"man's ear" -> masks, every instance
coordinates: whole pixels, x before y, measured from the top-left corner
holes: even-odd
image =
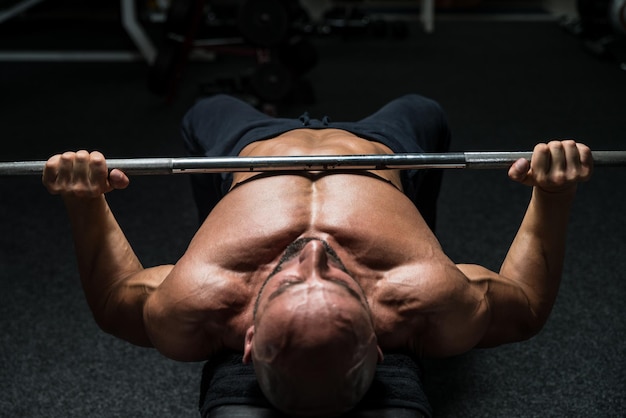
[[[383,362],[384,361],[384,357],[381,349],[380,346],[377,345],[378,361],[379,364]]]
[[[248,364],[252,359],[252,345],[255,329],[253,324],[252,326],[250,326],[246,332],[244,346],[243,364]]]

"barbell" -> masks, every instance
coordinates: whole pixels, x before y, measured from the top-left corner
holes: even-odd
[[[186,173],[258,172],[279,171],[330,171],[440,169],[456,168],[479,169],[507,169],[520,158],[531,159],[533,152],[456,152],[452,153],[409,153],[387,154],[343,155],[270,156],[258,157],[220,157],[140,158],[106,159],[109,170],[118,168],[129,175],[164,175]],[[42,175],[46,161],[14,161],[12,162],[0,162],[0,177],[7,176]],[[593,151],[592,155],[595,167],[626,167],[626,151]]]

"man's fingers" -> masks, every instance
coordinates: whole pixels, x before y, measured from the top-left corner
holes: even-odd
[[[92,152],[89,157],[90,158],[89,165],[90,166],[89,173],[89,181],[94,184],[102,188],[103,190],[108,188],[109,186],[107,182],[108,172],[106,161],[104,157],[101,153],[97,152]]]
[[[562,142],[558,141],[552,141],[548,143],[549,155],[550,159],[549,164],[546,168],[547,170],[564,171],[567,165],[567,160],[564,147]]]
[[[567,180],[568,161],[564,147],[562,142],[558,141],[552,141],[548,143],[549,155],[549,163],[543,168],[545,177],[543,180],[546,185],[550,187],[559,187],[564,184]]]
[[[99,152],[95,151],[91,153],[91,180],[101,186],[103,190],[106,188],[108,192],[112,189],[123,189],[127,187],[129,183],[129,180],[125,173],[118,169],[113,169],[109,174],[104,155]]]
[[[581,164],[579,149],[574,141],[563,141],[562,145],[565,155],[566,160],[565,177],[565,181],[580,181],[582,173],[582,162]]]
[[[525,184],[534,185],[545,180],[548,171],[551,163],[550,149],[547,144],[540,143],[536,145],[534,148],[531,161],[531,168],[529,173],[528,180]]]
[[[68,152],[51,157],[46,163],[42,178],[44,184],[50,193],[85,198],[96,197],[114,189],[122,189],[128,186],[129,182],[128,177],[122,172],[118,170],[112,170],[112,176],[109,175],[105,158],[100,152],[91,152],[82,150],[75,152]]]
[[[71,183],[73,176],[73,172],[75,153],[71,152],[66,152],[61,155],[60,162],[58,167],[57,176],[57,183],[61,186],[65,184]]]
[[[87,183],[90,179],[90,154],[86,151],[82,150],[75,153],[74,157],[71,171],[70,175],[71,181],[76,183],[80,182]]]
[[[111,186],[115,189],[125,189],[129,184],[129,180],[125,173],[118,169],[113,169],[109,174],[109,182]]]
[[[528,173],[530,169],[530,164],[528,160],[521,158],[514,163],[510,168],[508,172],[509,177],[513,180],[522,183],[526,180]]]
[[[61,155],[55,155],[46,162],[42,175],[42,182],[47,189],[51,194],[58,194],[58,189],[54,186],[57,178],[58,172],[58,167],[60,162]]]
[[[594,165],[592,152],[590,148],[586,145],[581,143],[576,144],[578,150],[580,163],[580,171],[581,169],[580,177],[580,181],[587,181],[591,178],[593,171]]]
[[[591,151],[586,145],[577,143],[571,139],[561,141],[552,141],[546,144],[537,144],[533,152],[530,170],[524,184],[535,186],[550,192],[559,192],[574,189],[577,183],[589,179],[593,169],[593,159]]]

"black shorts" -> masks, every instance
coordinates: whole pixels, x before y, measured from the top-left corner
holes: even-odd
[[[271,117],[259,111],[247,103],[230,96],[218,95],[198,101],[186,114],[182,123],[182,132],[188,156],[237,156],[245,146],[253,142],[272,138],[289,131],[303,128],[312,129],[342,129],[362,138],[382,143],[397,153],[447,152],[450,144],[450,132],[445,113],[436,101],[415,94],[408,94],[393,100],[368,117],[355,122],[334,122],[327,115],[320,119],[313,119],[306,113],[296,119]],[[441,170],[403,170],[401,176],[404,193],[413,201],[429,224],[434,229],[436,201],[441,181]],[[204,219],[215,205],[228,191],[232,183],[232,173],[192,175],[193,188],[200,219]]]

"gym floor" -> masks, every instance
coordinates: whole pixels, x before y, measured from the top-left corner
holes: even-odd
[[[280,116],[293,117],[307,109],[314,118],[329,115],[335,120],[352,120],[365,116],[393,98],[406,93],[419,93],[439,101],[447,112],[453,132],[453,151],[530,150],[535,143],[556,138],[574,138],[598,150],[626,149],[626,74],[615,61],[591,55],[580,40],[562,27],[557,17],[544,10],[531,13],[538,19],[452,18],[448,11],[436,16],[435,31],[426,35],[416,22],[410,22],[407,39],[326,37],[313,40],[319,54],[318,64],[305,76],[315,91],[315,102],[278,105]],[[79,285],[68,224],[60,199],[47,194],[36,177],[0,178],[0,399],[0,417],[197,417],[201,364],[173,362],[148,349],[131,346],[100,331],[93,321]],[[542,333],[528,341],[425,363],[425,383],[436,417],[626,416],[626,308],[626,232],[624,227],[626,170],[622,168],[598,168],[590,182],[581,185],[572,213],[562,288],[552,314]],[[174,97],[168,102],[147,89],[148,68],[144,62],[48,62],[4,61],[0,63],[0,160],[44,159],[55,153],[80,148],[100,150],[110,157],[183,156],[179,124],[184,113],[202,94],[201,86],[218,77],[246,70],[241,59],[221,57],[213,62],[194,61],[184,70]],[[439,208],[438,236],[446,252],[456,262],[475,262],[497,270],[515,233],[529,198],[529,189],[508,180],[504,171],[448,171],[445,176]],[[188,182],[184,176],[133,177],[130,188],[109,194],[109,202],[145,266],[177,261],[196,229],[196,216]],[[119,25],[107,18],[52,25],[24,17],[0,25],[0,49],[53,48],[134,48]],[[55,4],[48,4],[46,19],[50,19]]]

